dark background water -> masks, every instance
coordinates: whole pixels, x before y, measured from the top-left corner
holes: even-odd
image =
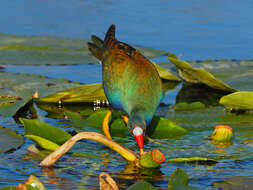
[[[215,59],[220,59],[224,58],[233,59],[253,59],[252,49],[253,39],[253,25],[252,16],[253,2],[250,0],[239,1],[235,0],[160,0],[155,1],[139,0],[116,0],[40,0],[2,0],[0,3],[0,32],[11,34],[32,35],[44,35],[77,38],[89,38],[91,34],[96,34],[103,37],[110,24],[114,23],[117,27],[117,35],[118,39],[128,43],[183,54],[182,59],[193,59],[193,60],[210,58]]]

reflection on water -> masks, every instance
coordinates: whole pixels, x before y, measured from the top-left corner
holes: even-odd
[[[196,102],[200,102],[208,106],[213,105],[211,106],[215,106],[219,105],[219,101],[222,96],[229,94],[230,93],[219,90],[214,89],[207,86],[203,84],[195,84],[183,83],[183,85],[176,97],[176,103],[185,102],[189,103]]]

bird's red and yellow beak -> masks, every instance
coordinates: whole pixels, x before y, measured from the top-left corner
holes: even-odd
[[[143,143],[143,138],[144,140],[143,136],[143,132],[142,128],[138,127],[135,127],[133,131],[133,134],[137,143],[139,147],[141,155],[143,152],[144,154]]]

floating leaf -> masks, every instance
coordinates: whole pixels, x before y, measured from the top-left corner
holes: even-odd
[[[160,78],[164,80],[175,81],[180,82],[181,80],[177,77],[171,73],[167,70],[158,65],[154,63],[155,66],[159,74]]]
[[[45,96],[70,87],[76,86],[78,85],[70,82],[58,79],[52,79],[46,78],[42,76],[22,74],[8,73],[4,72],[0,72],[0,115],[2,116],[9,117],[13,116],[23,107],[32,100],[32,96],[36,91],[40,96]],[[55,84],[52,86],[48,84]]]
[[[253,109],[253,92],[241,91],[240,92],[236,92],[222,97],[220,100],[220,104],[226,105],[225,106],[228,110],[231,109],[239,109],[246,110]]]
[[[147,133],[148,134],[149,134],[151,138],[163,139],[170,138],[174,138],[185,135],[187,132],[187,130],[180,126],[176,123],[172,121],[162,117],[154,116],[151,122],[150,126],[148,126]]]
[[[145,181],[139,181],[129,187],[129,188],[126,189],[128,190],[156,190],[158,189],[154,187],[149,183]]]
[[[72,126],[79,131],[85,130],[84,129],[86,125],[87,127],[87,123],[85,119],[80,116],[80,114],[71,112],[65,112],[65,114],[72,123]]]
[[[188,177],[187,173],[183,170],[179,168],[177,168],[170,177],[168,184],[168,190],[198,190],[198,188],[194,187],[192,187],[188,186]]]
[[[24,125],[25,131],[25,135],[29,135],[28,136],[29,138],[31,134],[32,136],[31,140],[40,140],[42,139],[38,139],[39,136],[40,137],[47,140],[52,142],[58,145],[61,145],[66,141],[72,137],[72,136],[63,130],[38,120],[32,120],[28,119],[20,118],[21,123]],[[33,137],[37,135],[37,139]]]
[[[177,58],[169,57],[167,58],[177,67],[179,75],[187,82],[192,83],[202,83],[212,88],[228,92],[235,92],[236,90],[231,88],[220,80],[218,80],[210,73],[201,68],[200,69],[196,68],[193,68],[190,64],[185,61],[181,61]]]
[[[49,65],[84,64],[95,63],[97,62],[91,54],[88,49],[87,42],[90,40],[86,39],[80,39],[62,38],[39,36],[23,36],[9,35],[0,33],[0,55],[1,59],[0,64],[8,64],[31,65]],[[139,51],[143,53],[146,57],[151,58],[164,55],[168,53],[164,51],[155,50],[148,48],[136,47]]]
[[[199,164],[215,164],[219,161],[217,161],[213,159],[208,158],[196,157],[192,157],[190,158],[176,158],[167,160],[167,162],[178,163],[184,163]]]
[[[34,141],[42,148],[46,150],[54,151],[55,150],[60,147],[58,146],[60,145],[58,145],[54,143],[53,142],[41,137],[33,135],[26,135],[24,136]]]
[[[98,101],[102,101],[106,102],[106,99],[102,85],[102,84],[98,83],[100,84],[92,84],[82,85],[72,88],[59,92],[55,94],[50,95],[46,97],[41,98],[37,101],[40,103],[57,103],[61,102],[66,103],[84,103]]]
[[[148,126],[147,133],[150,137],[155,138],[175,138],[182,135],[186,134],[187,130],[186,130],[175,123],[165,118],[154,116],[151,122],[150,126]],[[86,126],[93,127],[101,131],[102,129],[102,122],[105,116],[108,111],[104,110],[105,111],[98,111],[91,115],[85,120],[80,116],[81,115],[68,113],[67,114],[70,120],[73,124],[73,126],[77,128],[77,130],[84,130]],[[121,111],[114,111],[112,114],[112,118],[110,121],[110,132],[112,136],[115,136],[124,137],[129,134],[128,127],[127,129],[126,125],[121,117],[122,113]]]
[[[11,150],[16,149],[21,146],[24,142],[24,139],[22,135],[19,135],[15,132],[10,129],[6,128],[4,128],[0,126],[0,153],[6,152]]]

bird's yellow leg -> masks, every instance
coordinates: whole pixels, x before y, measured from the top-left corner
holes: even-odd
[[[122,114],[122,118],[127,126],[129,119],[128,115],[124,114],[123,116]]]
[[[110,134],[109,127],[110,129],[109,124],[109,119],[111,115],[112,111],[109,110],[103,120],[102,125],[102,129],[104,133],[107,138],[112,139]]]

